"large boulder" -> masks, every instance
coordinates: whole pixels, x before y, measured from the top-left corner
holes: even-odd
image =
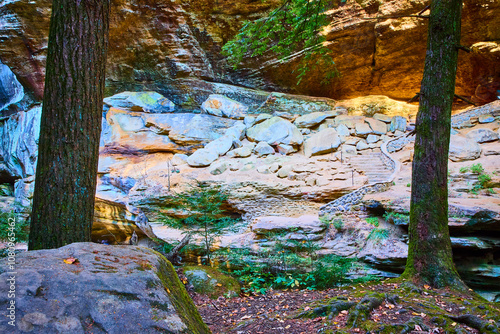
[[[372,118],[366,118],[365,121],[366,122],[370,125],[370,127],[373,131],[374,134],[379,135],[385,135],[387,132],[387,126],[383,121]]]
[[[458,135],[451,135],[449,150],[449,160],[456,162],[461,161],[474,160],[480,157],[481,153],[481,147],[474,141],[462,136]]]
[[[5,310],[15,301],[15,317],[16,327],[9,325],[8,321],[14,320],[14,314],[9,320],[0,322],[0,331],[6,333],[23,333],[27,332],[40,333],[121,333],[125,330],[131,333],[210,333],[185,290],[173,267],[163,256],[149,249],[135,246],[111,246],[92,243],[74,243],[57,249],[32,251],[16,255],[15,299],[11,298],[5,292],[0,298],[0,306]],[[0,262],[0,290],[7,292],[11,283],[12,271],[6,259]]]
[[[254,126],[247,130],[247,137],[251,140],[257,142],[264,141],[271,145],[276,144],[297,145],[301,145],[303,142],[303,137],[297,127],[285,119],[278,117],[274,117]]]
[[[475,141],[475,142],[482,143],[488,142],[495,141],[499,139],[499,135],[495,132],[489,129],[475,129],[467,133],[466,137]]]
[[[192,167],[204,167],[208,166],[213,162],[219,158],[219,154],[214,150],[212,149],[208,149],[204,148],[196,151],[192,155],[187,158],[187,163]]]
[[[173,112],[176,106],[169,100],[157,92],[149,91],[142,92],[122,92],[106,98],[103,101],[106,106],[133,111],[138,111],[152,113],[166,113]]]
[[[331,152],[336,151],[341,144],[341,139],[334,128],[326,128],[313,135],[305,141],[304,146],[304,154],[309,157],[314,155],[318,155],[325,154]]]
[[[390,125],[389,126],[389,131],[392,132],[398,131],[405,132],[406,130],[407,120],[405,117],[399,116],[394,116],[391,121]]]
[[[221,117],[224,117],[236,119],[244,119],[248,111],[248,107],[243,104],[239,102],[222,95],[216,94],[211,94],[206,101],[202,103],[201,109],[209,114]]]
[[[111,133],[109,142],[106,146],[117,151],[173,152],[182,153],[194,151],[194,146],[212,141],[222,136],[229,128],[233,126],[235,121],[221,118],[209,115],[189,114],[185,113],[179,114],[154,114],[138,112],[129,112],[118,109],[112,108],[107,112],[106,119],[111,129]]]
[[[38,140],[40,131],[41,107],[35,107],[25,112],[21,112],[14,114],[3,120],[0,120],[0,183],[11,182],[16,179],[26,178],[35,174],[36,165],[38,150]]]
[[[298,117],[294,122],[294,123],[297,127],[304,128],[308,128],[313,127],[317,125],[323,121],[325,119],[329,117],[333,117],[335,115],[323,112],[314,112],[309,114],[308,114]]]

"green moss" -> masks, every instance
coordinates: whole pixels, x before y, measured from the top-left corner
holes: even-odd
[[[160,265],[157,269],[157,274],[168,293],[171,300],[177,313],[187,327],[188,328],[183,332],[187,334],[212,333],[204,323],[195,306],[177,275],[172,264],[163,257],[160,253],[154,251],[158,256]]]
[[[216,269],[208,266],[184,266],[183,271],[193,285],[196,292],[208,295],[210,298],[214,299],[224,295],[238,295],[241,289],[240,284],[232,277],[223,274]],[[195,280],[190,278],[189,272],[193,272],[196,271],[202,271],[207,275],[206,279],[199,279]]]

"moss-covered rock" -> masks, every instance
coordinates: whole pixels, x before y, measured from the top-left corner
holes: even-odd
[[[237,296],[240,292],[241,287],[237,280],[221,273],[217,269],[207,266],[184,266],[183,272],[189,282],[192,286],[195,292],[205,294],[214,299],[220,296],[232,297]]]
[[[135,246],[113,246],[90,243],[75,243],[57,249],[26,252],[17,256],[16,270],[15,329],[5,321],[0,323],[0,332],[9,333],[22,333],[29,331],[36,333],[116,333],[121,330],[132,333],[170,333],[201,334],[210,333],[171,264],[160,254],[149,249]],[[0,264],[0,291],[9,291],[8,279],[13,275],[5,258]],[[0,300],[0,307],[6,310],[11,301],[6,297]]]

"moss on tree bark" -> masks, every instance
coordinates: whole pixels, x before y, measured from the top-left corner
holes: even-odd
[[[409,251],[404,278],[410,278],[420,284],[427,284],[436,288],[450,286],[461,289],[465,288],[454,266],[448,224],[448,189],[447,180],[451,114],[457,68],[458,53],[460,42],[462,0],[433,0],[431,4],[426,58],[423,78],[421,86],[419,111],[417,117],[412,179],[412,189],[409,234]]]
[[[82,0],[76,1],[54,0],[52,9],[41,125],[36,180],[31,219],[29,249],[56,248],[73,242],[90,241],[93,218],[99,143],[100,136],[108,34],[110,0]]]

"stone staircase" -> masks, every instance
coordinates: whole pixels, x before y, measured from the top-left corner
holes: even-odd
[[[393,169],[389,167],[384,159],[385,156],[379,152],[371,152],[365,154],[353,156],[349,158],[348,164],[350,168],[358,171],[362,171],[368,178],[369,184],[383,182],[387,180],[391,175],[393,173]]]

